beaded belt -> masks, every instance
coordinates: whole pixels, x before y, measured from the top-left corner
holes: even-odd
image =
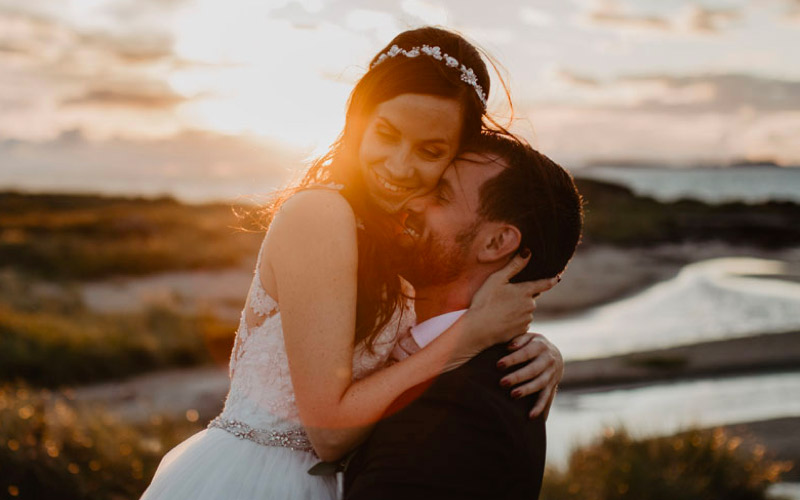
[[[296,429],[285,432],[281,432],[269,430],[256,429],[240,421],[231,419],[224,419],[219,415],[208,424],[208,428],[218,428],[226,431],[241,439],[245,439],[262,445],[287,448],[298,451],[302,451],[314,453],[313,448],[304,430],[302,429]]]

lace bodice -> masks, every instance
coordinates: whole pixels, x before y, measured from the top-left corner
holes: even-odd
[[[222,414],[218,418],[215,426],[222,427],[238,436],[257,441],[248,436],[241,436],[230,423],[269,433],[277,433],[283,437],[304,435],[297,408],[287,358],[278,303],[269,296],[262,285],[259,256],[246,305],[242,313],[230,362],[229,371],[231,385]],[[413,325],[414,315],[410,300],[406,307],[400,308],[375,341],[372,353],[362,344],[356,346],[352,366],[354,379],[360,379],[382,366],[387,360],[399,333]],[[261,322],[256,326],[248,325],[246,313],[249,306]],[[219,422],[229,422],[221,426]]]

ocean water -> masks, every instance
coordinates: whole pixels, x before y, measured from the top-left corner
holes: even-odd
[[[562,320],[537,322],[535,330],[544,334],[559,346],[566,359],[590,358],[730,338],[800,330],[800,289],[796,263],[750,258],[723,258],[704,261],[687,266],[674,278],[655,285],[634,296]],[[800,365],[795,371],[731,377],[708,378],[609,390],[563,391],[556,399],[548,420],[547,463],[564,467],[572,449],[595,440],[608,428],[624,428],[637,437],[669,435],[695,427],[707,427],[800,416]],[[793,489],[790,497],[799,498]]]
[[[741,201],[749,203],[760,203],[772,200],[800,203],[800,168],[785,167],[674,168],[621,167],[604,166],[577,169],[573,172],[577,177],[607,181],[629,187],[637,194],[653,197],[660,201],[669,202],[684,198],[693,199],[715,204],[732,201]]]
[[[800,372],[699,380],[601,392],[570,393],[564,392],[558,395],[551,410],[547,424],[548,439],[547,448],[547,463],[558,466],[564,466],[572,449],[591,442],[607,428],[619,429],[623,427],[636,437],[671,435],[695,427],[701,428],[787,417],[800,417]]]
[[[558,345],[566,359],[585,359],[732,338],[800,330],[800,281],[786,278],[797,271],[790,262],[740,257],[707,260],[686,266],[675,278],[656,284],[634,296],[561,319],[535,322],[534,330],[545,335]]]

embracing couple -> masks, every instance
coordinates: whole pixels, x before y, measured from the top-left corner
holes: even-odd
[[[230,360],[231,387],[221,416],[165,455],[143,499],[333,499],[338,495],[336,476],[308,474],[320,461],[337,462],[347,456],[343,495],[352,499],[405,498],[536,498],[541,484],[545,446],[544,421],[564,366],[559,351],[543,337],[526,332],[535,308],[535,297],[553,286],[575,250],[581,230],[581,201],[570,176],[560,167],[495,124],[485,109],[490,87],[488,69],[477,49],[457,34],[435,27],[403,32],[375,57],[349,98],[344,131],[328,153],[314,163],[299,185],[284,193],[270,208],[270,225],[262,246]]]

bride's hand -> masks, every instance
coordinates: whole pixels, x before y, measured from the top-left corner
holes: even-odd
[[[469,343],[476,353],[496,344],[507,342],[516,337],[527,332],[528,327],[532,320],[535,307],[535,297],[558,283],[558,278],[546,279],[530,282],[512,283],[508,281],[526,266],[530,258],[530,252],[525,257],[517,255],[503,268],[492,274],[475,294],[469,309],[464,316],[469,325]]]
[[[546,419],[556,393],[556,389],[563,376],[564,370],[564,360],[558,348],[542,335],[538,333],[529,332],[514,339],[509,345],[509,349],[515,352],[498,360],[498,368],[502,369],[526,363],[524,366],[505,376],[500,380],[500,384],[505,387],[517,386],[511,392],[512,397],[520,398],[540,391],[537,401],[529,415],[534,418],[543,412]]]

